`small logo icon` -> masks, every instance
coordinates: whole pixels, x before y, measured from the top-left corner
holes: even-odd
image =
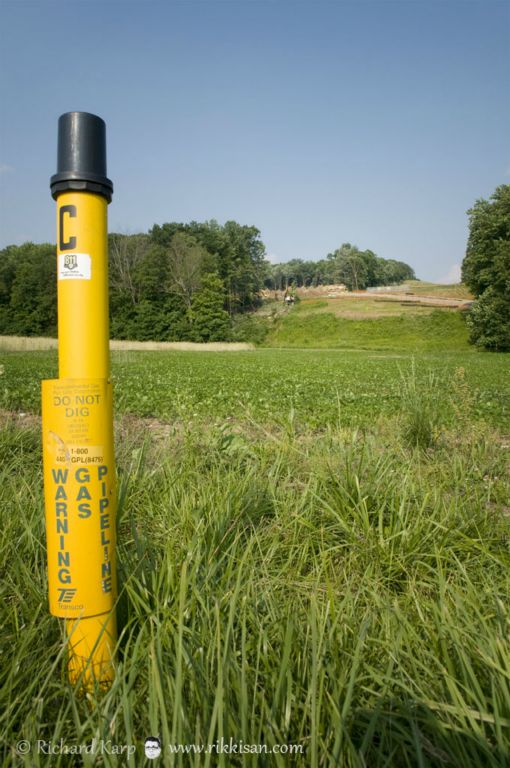
[[[73,270],[77,268],[78,264],[77,259],[77,255],[75,254],[65,254],[64,257],[64,268],[68,269],[69,270]]]
[[[57,593],[59,593],[58,602],[67,603],[71,603],[78,589],[59,588]]]
[[[158,737],[150,736],[145,739],[144,746],[145,754],[147,758],[151,760],[155,759],[160,756],[161,752],[161,742]]]

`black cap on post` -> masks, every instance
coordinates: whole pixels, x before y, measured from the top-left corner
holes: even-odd
[[[69,112],[64,114],[59,118],[58,135],[58,150],[57,173],[51,177],[50,186],[53,198],[57,197],[59,193],[70,190],[79,191],[87,191],[102,195],[110,202],[112,197],[113,189],[113,183],[106,177],[106,126],[103,120],[97,116],[84,112]]]

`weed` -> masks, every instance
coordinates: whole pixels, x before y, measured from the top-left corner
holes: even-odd
[[[402,429],[404,440],[409,446],[425,449],[430,448],[436,445],[441,435],[445,420],[445,409],[443,401],[443,391],[439,378],[435,372],[428,371],[424,378],[419,379],[417,375],[414,360],[408,375],[402,375],[401,382],[401,397]]]

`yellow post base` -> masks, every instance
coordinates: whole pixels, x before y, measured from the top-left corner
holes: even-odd
[[[87,689],[91,690],[98,686],[102,688],[109,686],[114,678],[114,656],[117,632],[115,613],[111,613],[74,620],[66,620],[66,632],[69,639],[69,657],[68,670],[71,683],[76,684],[81,678],[82,685]]]

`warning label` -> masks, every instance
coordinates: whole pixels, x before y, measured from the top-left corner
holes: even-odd
[[[65,379],[42,382],[43,436],[43,452],[50,611],[57,616],[65,617],[97,615],[111,610],[115,597],[115,515],[116,485],[113,452],[111,384],[105,380],[83,379]]]
[[[58,255],[58,280],[91,280],[91,256],[86,253],[67,253]]]

